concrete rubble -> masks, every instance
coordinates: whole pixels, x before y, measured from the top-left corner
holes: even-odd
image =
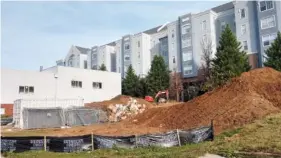
[[[131,116],[137,115],[137,114],[145,112],[146,106],[145,104],[138,104],[137,100],[130,98],[126,105],[122,104],[112,104],[107,107],[109,114],[109,121],[111,122],[115,122],[126,119],[127,118]]]

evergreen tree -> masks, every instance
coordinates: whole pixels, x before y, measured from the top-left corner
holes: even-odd
[[[235,36],[232,32],[229,26],[227,25],[220,38],[219,45],[217,48],[216,56],[212,61],[212,65],[211,78],[212,82],[214,85],[214,87],[221,85],[228,81],[230,79],[236,76],[239,76],[242,72],[249,71],[251,67],[250,66],[248,62],[248,58],[245,51],[241,51],[241,46],[240,42],[238,42]]]
[[[169,82],[170,78],[169,71],[162,56],[155,56],[152,62],[150,70],[147,77],[147,88],[148,94],[152,96],[156,95],[158,91],[162,91],[168,89],[169,87]]]
[[[265,58],[267,58],[265,63],[264,64],[265,66],[274,68],[275,69],[279,71],[281,71],[281,34],[279,31],[277,37],[271,45],[265,52],[265,53],[267,57]]]
[[[122,86],[123,94],[128,95],[135,97],[139,97],[140,95],[140,88],[139,90],[140,85],[139,78],[135,73],[131,65],[128,68],[127,73],[126,71],[126,76],[123,80],[122,82]]]
[[[99,70],[103,71],[107,71],[107,69],[105,65],[103,63],[99,68]]]

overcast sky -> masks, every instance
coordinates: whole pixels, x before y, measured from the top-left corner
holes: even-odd
[[[124,34],[134,34],[177,19],[179,15],[185,14],[190,12],[195,13],[209,9],[216,6],[228,2],[226,1],[220,1],[216,2],[212,1],[200,2],[183,1],[179,2],[99,2],[92,1],[86,2],[38,2],[2,2],[1,9],[1,24],[2,26],[1,33],[2,38],[1,43],[1,67],[17,69],[38,70],[40,66],[49,67],[55,65],[55,61],[64,58],[72,45],[76,45],[89,48],[95,45],[102,45],[121,38]]]

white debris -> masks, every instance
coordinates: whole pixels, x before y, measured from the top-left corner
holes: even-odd
[[[137,115],[139,113],[143,113],[145,111],[146,107],[146,105],[144,104],[138,104],[137,100],[132,98],[131,97],[126,105],[118,104],[112,105],[114,104],[112,104],[108,106],[109,116],[109,121],[111,122],[115,122],[126,119],[129,117],[127,116]]]

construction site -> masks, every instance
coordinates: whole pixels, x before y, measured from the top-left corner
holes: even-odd
[[[12,125],[2,126],[1,131],[2,136],[78,136],[92,133],[107,136],[124,136],[166,132],[177,129],[190,129],[208,125],[213,119],[213,124],[215,136],[227,130],[237,128],[269,115],[281,112],[281,73],[271,68],[261,68],[245,72],[240,76],[232,79],[229,83],[210,92],[206,93],[187,102],[180,103],[180,102],[155,103],[146,101],[145,99],[121,95],[106,101],[89,103],[82,107],[77,108],[72,107],[64,110],[53,107],[48,109],[49,112],[25,108],[22,115],[17,117],[24,117],[26,113],[34,114],[39,113],[41,115],[36,115],[37,122],[47,122],[50,118],[56,125],[54,129],[52,122],[48,128],[39,127],[34,121],[29,123],[29,126],[19,121],[18,126],[13,127]],[[27,118],[21,118],[22,121]],[[55,120],[57,118],[62,121]]]

